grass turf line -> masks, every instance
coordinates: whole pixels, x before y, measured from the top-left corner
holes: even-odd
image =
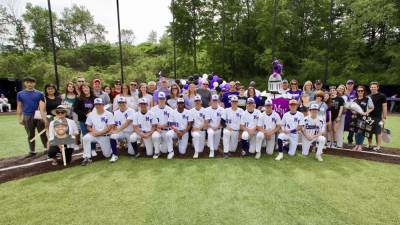
[[[87,167],[76,167],[10,182],[0,185],[0,201],[2,205],[2,214],[0,224],[74,224],[238,224],[400,224],[400,166],[334,156],[324,156],[325,162],[317,163],[312,156],[307,158],[299,156],[293,158],[286,157],[282,162],[276,162],[269,156],[257,161],[252,158],[238,158],[206,160],[176,160],[172,161],[145,159],[134,161],[124,157],[115,164],[104,161],[98,161]]]

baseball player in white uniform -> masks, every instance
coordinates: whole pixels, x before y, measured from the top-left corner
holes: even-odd
[[[304,126],[302,130],[302,154],[306,156],[309,154],[309,150],[311,146],[312,143],[316,142],[317,146],[316,159],[321,162],[323,161],[322,157],[321,157],[325,143],[326,143],[326,139],[323,135],[323,132],[325,127],[325,123],[322,119],[318,118],[319,105],[317,104],[311,104],[310,109],[310,115],[308,116],[304,119]]]
[[[169,118],[173,111],[170,107],[166,105],[166,94],[163,92],[158,92],[158,105],[155,105],[151,110],[154,117],[153,118],[156,122],[156,129],[152,135],[152,138],[154,146],[155,153],[153,157],[156,160],[160,155],[160,153],[167,153],[168,151],[167,145],[168,141],[167,133],[170,129],[169,122]],[[173,157],[172,154],[174,154],[170,148],[169,157]]]
[[[243,131],[241,136],[242,156],[244,156],[248,154],[249,153],[254,154],[256,149],[256,142],[257,126],[258,120],[261,114],[261,112],[257,109],[255,109],[255,101],[252,97],[247,99],[246,109],[243,113],[241,117],[240,126],[241,124],[241,130]]]
[[[148,103],[146,98],[142,98],[140,99],[139,100],[139,110],[135,115],[132,122],[134,129],[134,133],[130,135],[130,142],[135,143],[140,139],[143,141],[146,149],[146,155],[149,156],[153,156],[154,151],[153,150],[154,144],[153,146],[152,135],[154,131],[155,131],[157,122],[156,121],[153,117],[152,111],[148,111]]]
[[[109,162],[114,162],[118,160],[117,149],[117,141],[122,140],[126,140],[128,147],[128,154],[133,155],[138,155],[137,146],[136,142],[132,143],[129,142],[129,138],[133,131],[133,127],[132,123],[134,115],[135,115],[135,111],[127,106],[127,101],[125,97],[121,96],[117,96],[115,101],[118,105],[118,109],[114,113],[115,126],[111,133],[110,140],[111,147],[112,151],[112,156]]]
[[[297,111],[297,100],[293,99],[289,101],[289,105],[290,111],[285,113],[282,118],[282,130],[278,137],[278,147],[279,153],[275,160],[283,160],[283,144],[284,140],[289,142],[289,149],[288,154],[293,157],[295,154],[298,142],[298,132],[302,131],[302,127],[304,124],[304,115]]]
[[[173,143],[174,138],[178,140],[179,152],[182,156],[185,154],[187,149],[189,136],[189,132],[191,128],[193,120],[191,114],[189,110],[185,109],[184,98],[177,98],[177,109],[174,110],[169,118],[169,122],[171,127],[171,130],[167,132],[168,141],[167,144],[169,153],[167,158],[171,160],[174,156]]]
[[[219,96],[217,95],[212,95],[211,100],[211,106],[209,106],[206,110],[209,118],[208,125],[207,133],[208,135],[208,146],[210,150],[209,157],[210,158],[214,158],[215,153],[214,152],[219,149],[218,148],[220,142],[221,136],[221,120],[224,109],[218,104]]]
[[[266,98],[265,103],[265,111],[261,115],[258,121],[257,127],[256,146],[256,154],[255,159],[259,159],[261,155],[261,150],[263,141],[266,141],[266,153],[272,156],[275,145],[275,135],[280,129],[281,123],[281,119],[278,113],[273,110],[273,105],[272,100]]]
[[[97,110],[92,111],[88,116],[86,122],[87,128],[89,132],[83,138],[83,160],[81,165],[84,166],[88,165],[91,161],[91,143],[99,143],[101,149],[103,154],[106,158],[110,157],[112,152],[111,149],[109,132],[113,129],[114,123],[115,125],[113,114],[110,112],[105,110],[103,100],[100,98],[96,98],[94,101],[95,109]]]
[[[204,151],[205,139],[206,134],[205,134],[208,127],[208,122],[209,118],[206,109],[202,107],[202,102],[201,97],[200,95],[196,95],[194,99],[195,105],[195,107],[190,110],[190,113],[193,120],[193,125],[191,133],[192,137],[192,140],[195,152],[193,158],[197,159],[200,153]]]
[[[244,111],[244,110],[238,107],[238,96],[234,95],[230,97],[231,107],[224,110],[221,123],[224,127],[223,132],[223,142],[224,158],[228,158],[229,154],[236,151],[239,138],[240,130],[240,123],[241,117]]]

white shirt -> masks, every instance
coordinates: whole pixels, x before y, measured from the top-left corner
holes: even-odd
[[[134,96],[123,96],[125,97],[127,102],[126,101],[127,107],[128,107],[135,110],[136,112],[138,108],[138,98]],[[117,100],[120,95],[118,95],[114,98],[113,103],[113,111],[117,111],[119,108]]]
[[[297,111],[297,112],[293,114],[289,111],[284,114],[282,118],[282,125],[284,129],[290,130],[297,129],[297,126],[300,125],[304,125],[304,115],[301,113]]]
[[[193,119],[189,110],[185,109],[184,110],[182,113],[178,112],[178,110],[173,110],[169,119],[170,124],[175,126],[177,129],[181,131],[186,129],[188,125],[189,122],[193,122]]]
[[[228,109],[225,109],[223,114],[222,119],[224,119],[226,123],[227,128],[229,128],[235,131],[239,131],[240,129],[240,125],[241,117],[244,111],[243,109],[239,108],[238,107],[235,111],[230,108],[226,108]]]
[[[113,115],[111,112],[105,110],[102,114],[99,115],[96,111],[94,111],[90,113],[89,114],[86,121],[86,125],[88,125],[92,127],[95,131],[101,131],[105,129],[108,125],[114,125],[115,123]]]
[[[261,114],[257,124],[257,126],[261,127],[266,130],[270,131],[275,129],[277,125],[281,125],[281,119],[279,115],[279,114],[274,111],[272,111],[272,112],[269,116],[267,113],[263,113]]]
[[[251,129],[256,128],[258,121],[259,118],[261,113],[258,109],[253,109],[255,110],[251,113],[246,110],[242,113],[240,124],[244,126],[246,128]]]
[[[193,127],[196,128],[202,129],[205,121],[210,119],[207,112],[205,108],[201,107],[200,110],[198,110],[195,108],[190,109],[190,113],[193,120]]]
[[[210,118],[209,122],[209,126],[211,126],[213,128],[218,128],[220,127],[220,123],[222,116],[224,112],[224,109],[218,105],[216,109],[214,109],[210,106],[211,107],[206,108],[207,113],[209,118]]]
[[[117,128],[121,127],[126,121],[126,120],[130,120],[133,121],[133,119],[135,112],[133,109],[129,108],[128,108],[123,112],[122,113],[120,109],[114,112],[114,116],[115,124]],[[131,123],[130,125],[123,130],[123,132],[133,132],[133,127]]]
[[[319,132],[323,132],[325,129],[325,122],[317,117],[314,119],[311,118],[311,116],[307,116],[304,120],[304,131],[309,135],[315,135],[319,133]]]
[[[170,115],[171,115],[173,110],[170,107],[166,105],[162,108],[161,109],[159,105],[155,105],[157,106],[152,107],[151,112],[152,112],[154,117],[153,117],[157,124],[162,125],[167,125],[168,123],[168,119]]]
[[[133,125],[135,126],[139,126],[139,129],[144,132],[150,132],[152,128],[152,126],[157,124],[156,120],[155,120],[152,112],[151,111],[147,111],[145,114],[141,114],[143,113],[139,111],[137,112],[136,112],[133,118]]]

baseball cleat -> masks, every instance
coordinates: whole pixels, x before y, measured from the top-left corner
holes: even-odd
[[[223,157],[224,159],[228,159],[229,158],[229,154],[227,153],[223,153]]]
[[[241,153],[242,156],[246,156],[247,154],[248,153],[244,150],[242,150]]]
[[[283,159],[283,153],[280,152],[276,158],[275,159],[275,160],[279,161]]]
[[[320,162],[324,161],[323,160],[321,156],[322,155],[316,155],[316,159]]]
[[[118,156],[113,154],[110,160],[108,160],[112,163],[116,162],[118,160]]]
[[[97,155],[97,152],[94,150],[91,151],[91,156],[94,157],[98,156]]]
[[[153,159],[158,159],[159,158],[159,154],[154,154],[153,157]]]
[[[85,166],[91,163],[92,161],[92,160],[88,158],[83,158],[85,159],[81,162],[81,166]]]
[[[193,158],[194,159],[198,159],[199,155],[199,153],[197,152],[195,152]]]
[[[174,155],[174,152],[170,152],[167,157],[167,159],[173,159]]]
[[[210,150],[209,157],[210,158],[214,158],[214,150]]]
[[[256,160],[260,159],[261,155],[261,152],[257,152],[255,156],[255,159],[258,159]]]

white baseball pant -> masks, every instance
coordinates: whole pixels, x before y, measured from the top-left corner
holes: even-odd
[[[341,114],[341,119],[339,123],[339,127],[338,125],[336,132],[336,137],[334,137],[336,141],[337,145],[337,147],[342,148],[343,146],[343,139],[345,124],[345,116],[346,116],[344,113],[342,116]]]
[[[306,156],[309,154],[310,147],[313,142],[318,142],[316,155],[320,155],[323,153],[323,149],[326,142],[326,138],[323,136],[322,135],[312,140],[311,141],[307,139],[303,134],[302,137],[302,154]]]
[[[242,140],[248,141],[249,145],[249,150],[248,148],[249,153],[255,153],[256,147],[256,134],[250,135],[249,134],[247,131],[244,131],[242,134]]]
[[[298,134],[296,133],[284,134],[286,133],[280,133],[277,138],[283,141],[288,141],[289,143],[289,149],[288,153],[290,156],[294,156],[296,152],[298,141]]]
[[[204,151],[205,141],[205,135],[206,137],[205,131],[192,131],[192,140],[195,152],[199,152],[200,153]]]
[[[154,146],[154,153],[157,154],[163,153],[167,153],[168,151],[167,145],[168,141],[167,133],[168,131],[163,130],[161,131],[157,131],[153,132],[151,139],[152,139]]]
[[[95,137],[88,133],[83,138],[83,157],[86,158],[91,158],[91,151],[92,151],[91,147],[91,143],[99,143],[101,150],[103,154],[106,158],[110,157],[112,152],[110,142],[110,137],[108,136],[99,136]]]
[[[208,141],[208,146],[210,149],[211,150],[218,150],[219,142],[220,144],[221,134],[221,129],[213,130],[215,129],[209,128],[207,129]]]
[[[144,143],[146,150],[146,155],[148,156],[152,156],[153,154],[153,144],[152,139],[153,138],[149,137],[145,139],[142,139],[142,140]],[[130,142],[137,142],[140,138],[141,140],[140,136],[135,133],[134,133],[130,135]]]
[[[135,153],[133,148],[131,144],[130,143],[130,139],[131,133],[129,132],[118,132],[120,133],[112,134],[111,134],[110,138],[115,140],[118,141],[122,140],[126,140],[128,148],[128,154],[130,155],[134,155]]]
[[[235,152],[237,148],[238,143],[239,131],[231,131],[225,128],[223,131],[223,145],[224,153],[233,152]]]
[[[256,136],[256,152],[261,152],[261,148],[262,148],[264,143],[266,143],[266,152],[268,155],[272,155],[274,150],[275,144],[275,135],[273,135],[269,138],[266,138],[263,132],[258,132]]]
[[[173,152],[173,140],[176,139],[178,140],[179,152],[181,155],[185,154],[187,149],[189,136],[189,134],[187,131],[179,140],[177,134],[172,130],[171,130],[167,132],[167,136],[168,140],[167,144],[168,148],[168,152]]]

